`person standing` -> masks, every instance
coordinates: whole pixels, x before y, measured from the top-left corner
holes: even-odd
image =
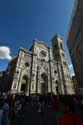
[[[0,125],[2,125],[3,117],[3,99],[0,99]]]
[[[9,107],[8,100],[6,99],[4,100],[3,109],[3,125],[9,125]]]

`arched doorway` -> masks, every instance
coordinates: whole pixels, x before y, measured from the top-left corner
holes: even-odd
[[[28,84],[29,80],[27,75],[24,75],[22,78],[21,91],[23,92],[27,92],[28,90]]]
[[[48,92],[48,78],[46,74],[44,73],[42,73],[41,76],[42,79],[41,84],[41,94],[44,94]]]

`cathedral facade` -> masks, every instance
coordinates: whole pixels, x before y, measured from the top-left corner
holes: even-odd
[[[32,47],[29,50],[29,51],[22,48],[19,49],[18,56],[13,59],[12,60],[8,66],[8,70],[12,70],[11,65],[10,67],[11,62],[14,62],[12,77],[12,81],[11,90],[13,93],[19,93],[23,92],[27,95],[32,94],[43,94],[47,93],[62,94],[74,94],[74,90],[72,81],[70,75],[67,62],[65,53],[63,44],[63,40],[60,35],[55,35],[52,39],[52,47],[49,47],[45,42],[34,39]]]

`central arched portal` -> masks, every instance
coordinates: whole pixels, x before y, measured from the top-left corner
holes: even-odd
[[[28,91],[28,87],[29,83],[28,85],[29,80],[27,75],[24,75],[22,78],[21,91],[26,93]]]
[[[48,76],[44,73],[42,73],[41,76],[42,81],[41,82],[41,94],[44,94],[48,92]]]

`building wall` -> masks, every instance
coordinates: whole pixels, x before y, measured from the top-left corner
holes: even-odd
[[[82,77],[83,71],[83,0],[77,0],[77,3],[75,7],[76,8],[73,14],[72,21],[70,22],[72,22],[70,26],[70,30],[68,32],[67,44],[69,49],[70,54],[73,65],[77,79],[79,83],[80,89],[80,94],[83,94],[83,75]]]
[[[77,80],[75,74],[73,77],[72,75],[72,79],[74,86],[76,95],[77,94],[79,94],[79,84]]]

